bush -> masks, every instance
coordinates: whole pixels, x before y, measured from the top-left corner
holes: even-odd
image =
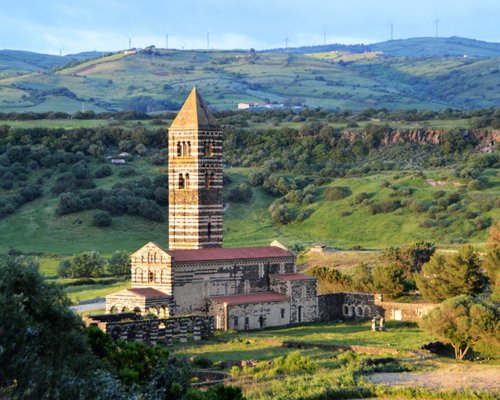
[[[386,294],[392,297],[398,297],[404,293],[404,272],[403,268],[398,265],[393,263],[388,265],[389,266],[380,265],[376,267],[373,272],[373,283],[375,290],[381,293]]]
[[[109,212],[103,211],[99,211],[93,215],[93,219],[92,222],[94,226],[101,227],[106,227],[111,226],[112,222],[112,220],[111,216]]]
[[[227,200],[231,202],[248,202],[251,200],[252,196],[253,195],[252,190],[248,185],[244,184],[241,184],[237,186],[232,188],[231,188],[227,196]]]
[[[364,201],[369,199],[369,195],[365,192],[361,192],[357,194],[356,194],[354,198],[354,204],[360,204]]]
[[[97,169],[94,174],[94,177],[98,179],[103,178],[109,176],[111,176],[113,173],[112,169],[108,164]]]
[[[285,205],[277,205],[271,209],[271,217],[273,222],[279,224],[283,224],[283,225],[291,223],[294,220],[292,210],[291,210]]]
[[[330,187],[325,190],[325,198],[330,201],[334,201],[343,199],[351,195],[351,190],[347,187]]]
[[[370,204],[368,208],[368,212],[371,216],[372,215],[380,213],[387,213],[392,212],[396,210],[401,207],[401,202],[398,200],[386,200],[384,201],[379,201],[381,202]]]

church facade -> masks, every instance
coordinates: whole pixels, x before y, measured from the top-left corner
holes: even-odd
[[[170,128],[168,136],[169,153],[168,166],[169,200],[169,249],[163,249],[152,241],[131,255],[131,288],[106,296],[106,312],[110,313],[131,310],[145,314],[152,312],[162,317],[178,315],[210,315],[215,317],[216,328],[237,330],[289,325],[293,323],[310,322],[318,320],[317,278],[296,272],[296,255],[276,240],[269,246],[234,248],[223,248],[223,203],[222,199],[223,175],[222,130],[194,87]]]

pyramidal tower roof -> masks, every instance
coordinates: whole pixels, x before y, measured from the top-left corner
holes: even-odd
[[[216,120],[209,111],[197,90],[196,87],[194,87],[170,127],[170,129],[199,129],[203,130],[220,129],[220,128]]]

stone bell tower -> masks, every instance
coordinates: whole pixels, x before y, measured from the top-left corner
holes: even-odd
[[[222,247],[223,237],[223,211],[222,192],[223,182],[222,131],[215,119],[210,113],[196,89],[194,87],[169,129],[168,138],[169,153],[168,160],[169,206],[169,249],[195,249],[215,247]]]

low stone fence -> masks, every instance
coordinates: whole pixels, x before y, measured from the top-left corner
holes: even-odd
[[[97,315],[84,318],[84,323],[88,326],[96,326],[105,332],[109,333],[113,339],[122,339],[128,341],[138,341],[147,343],[152,345],[157,344],[163,344],[169,346],[173,344],[175,335],[181,343],[186,343],[188,335],[191,335],[195,341],[211,337],[214,333],[214,317],[210,316],[178,316],[167,318],[158,318],[154,316],[150,316],[142,317],[134,313],[124,313],[122,314],[109,314]]]

